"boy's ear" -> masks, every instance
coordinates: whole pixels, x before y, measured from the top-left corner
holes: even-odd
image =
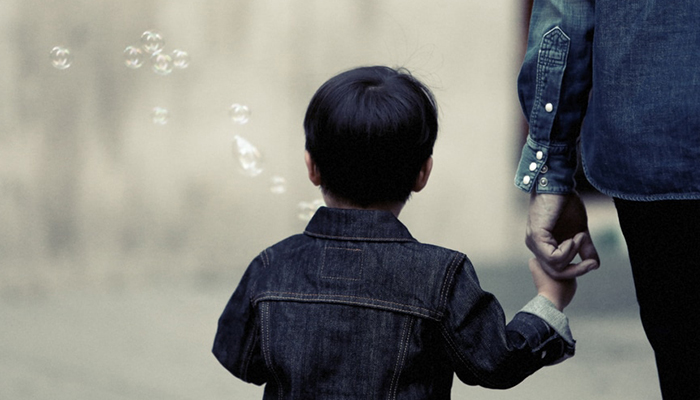
[[[413,191],[418,192],[422,190],[427,184],[432,169],[433,163],[433,159],[431,155],[424,163],[419,173],[414,186]]]
[[[308,151],[305,151],[305,161],[307,168],[308,172],[308,176],[311,182],[316,186],[321,186],[321,176],[317,166],[313,159]]]

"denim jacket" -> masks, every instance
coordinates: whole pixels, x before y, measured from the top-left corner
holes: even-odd
[[[573,355],[574,345],[566,317],[542,297],[536,297],[506,325],[503,310],[493,295],[481,289],[472,266],[464,254],[436,246],[419,243],[393,214],[384,211],[346,210],[321,207],[303,232],[265,249],[249,266],[220,318],[213,351],[223,366],[240,379],[259,385],[266,384],[264,399],[449,399],[454,372],[464,383],[494,388],[506,388],[515,385],[543,366],[556,363]]]
[[[659,1],[651,0],[534,0],[526,54],[518,80],[519,98],[530,128],[515,179],[516,186],[528,192],[535,188],[538,193],[567,193],[573,191],[579,140],[581,161],[588,180],[600,191],[611,196],[632,200],[700,199],[700,0]]]

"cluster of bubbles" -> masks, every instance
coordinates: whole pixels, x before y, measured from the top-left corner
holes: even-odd
[[[251,177],[259,176],[263,171],[263,156],[259,149],[247,139],[239,134],[233,135],[232,146],[233,157],[238,161],[239,170],[242,174]],[[249,107],[238,103],[233,103],[229,108],[229,116],[232,122],[239,126],[245,125],[249,122],[251,115]],[[312,201],[303,201],[298,204],[297,209],[297,217],[303,221],[307,221],[311,219],[316,210],[324,204],[320,198]],[[269,189],[272,194],[281,195],[287,193],[287,182],[285,178],[279,175],[275,175],[270,178]]]
[[[148,30],[141,35],[140,44],[127,46],[123,52],[125,65],[131,69],[139,69],[149,61],[153,72],[159,75],[165,76],[171,73],[176,69],[186,69],[190,64],[190,57],[188,53],[181,49],[176,49],[169,53],[165,52],[165,41],[161,33],[153,30]],[[70,49],[62,46],[55,46],[50,51],[49,56],[53,67],[60,70],[64,70],[70,67],[73,61],[73,55]]]
[[[165,51],[165,41],[161,33],[153,30],[147,30],[141,36],[140,41],[140,45],[130,45],[126,47],[123,53],[125,66],[131,69],[141,68],[149,60],[153,72],[162,76],[167,76],[176,69],[186,69],[190,64],[190,55],[185,51],[180,49],[176,49],[169,53]]]
[[[187,68],[190,64],[190,55],[185,51],[180,49],[176,49],[169,53],[165,49],[165,40],[160,32],[153,30],[144,31],[140,38],[140,44],[127,46],[123,52],[125,66],[130,69],[138,69],[149,63],[153,72],[158,75],[163,76],[170,75],[174,70]],[[169,111],[163,107],[154,107],[151,111],[151,120],[156,125],[164,125],[168,123],[169,119]]]
[[[130,69],[138,69],[149,63],[153,72],[158,75],[163,76],[170,75],[174,70],[187,68],[190,64],[190,55],[185,51],[177,48],[171,52],[165,52],[165,40],[159,32],[152,30],[147,30],[141,36],[139,45],[128,45],[123,52],[125,66]],[[243,136],[235,134],[232,141],[232,152],[242,174],[249,177],[259,176],[263,171],[263,157],[259,149]],[[55,46],[49,53],[51,65],[58,70],[68,69],[73,64],[73,55],[70,49],[62,46]],[[229,119],[240,128],[248,123],[251,117],[251,111],[246,104],[235,103],[228,107]],[[303,201],[299,203],[297,215],[300,220],[309,221],[317,209],[323,205],[323,200],[317,199],[312,201]],[[272,194],[281,195],[287,192],[287,183],[285,178],[275,174],[270,180],[269,190]],[[169,111],[163,107],[153,107],[150,116],[154,125],[164,125],[168,123],[170,115]]]
[[[237,134],[233,136],[232,147],[232,152],[234,157],[238,162],[240,172],[246,176],[253,177],[260,175],[263,170],[263,158],[261,152],[247,139]],[[235,125],[240,126],[247,124],[249,122],[251,114],[249,107],[238,103],[234,103],[229,107],[228,111],[230,119]]]

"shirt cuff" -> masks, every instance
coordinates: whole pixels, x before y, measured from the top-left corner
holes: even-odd
[[[563,145],[541,145],[528,136],[527,141],[523,148],[514,183],[519,188],[524,191],[529,192],[536,188],[537,193],[558,194],[567,194],[573,192],[575,188],[574,176],[577,166],[576,154],[573,146]]]
[[[576,344],[569,327],[568,318],[560,311],[546,298],[540,295],[538,295],[525,305],[521,311],[538,316],[546,322],[571,346]]]

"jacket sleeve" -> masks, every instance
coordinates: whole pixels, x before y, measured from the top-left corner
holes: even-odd
[[[255,289],[255,276],[262,266],[262,254],[249,265],[236,289],[232,295],[219,319],[212,352],[218,360],[230,373],[244,381],[260,385],[264,384],[267,380],[267,369],[265,365],[260,346],[260,341],[257,317],[252,303]]]
[[[515,186],[529,193],[534,187],[538,193],[564,194],[574,191],[574,175],[577,164],[576,148],[581,126],[587,110],[589,92],[592,84],[592,47],[595,15],[594,0],[534,0],[528,38],[528,46],[518,79],[518,92],[521,106],[529,125],[529,132],[515,177]]]
[[[474,271],[470,263],[466,261],[455,273],[453,280],[454,285],[450,293],[441,327],[442,336],[454,369],[460,380],[467,384],[502,389],[509,388],[516,385],[543,366],[556,364],[574,355],[575,342],[570,334],[566,318],[555,322],[556,329],[537,314],[552,312],[548,307],[559,313],[550,303],[535,299],[512,319],[510,323],[506,324],[504,313],[499,303],[493,295],[481,289]]]

